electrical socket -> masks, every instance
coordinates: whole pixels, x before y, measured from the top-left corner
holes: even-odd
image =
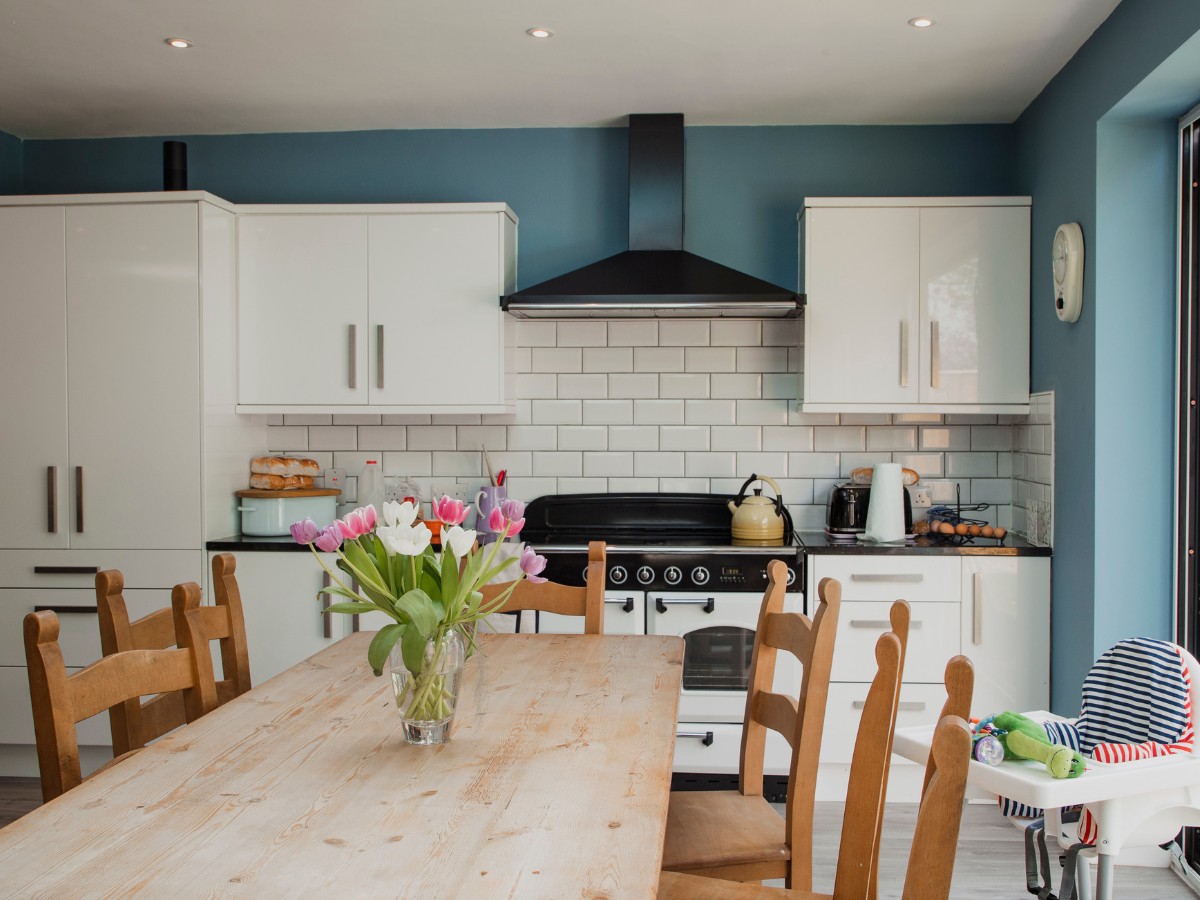
[[[928,508],[932,506],[932,498],[931,491],[927,487],[916,485],[908,488],[910,495],[911,505],[914,509],[919,508]]]
[[[342,490],[344,492],[346,488],[346,470],[342,468],[329,467],[324,470],[322,479],[322,483],[325,488]]]
[[[400,479],[393,477],[385,477],[384,482],[384,496],[385,502],[402,502],[403,499]]]

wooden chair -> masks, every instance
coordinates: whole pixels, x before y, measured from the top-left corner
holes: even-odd
[[[813,817],[817,771],[842,590],[837,580],[824,578],[818,587],[819,604],[812,618],[783,611],[787,566],[778,559],[768,564],[768,580],[755,635],[739,765],[738,791],[677,791],[670,794],[663,860],[663,869],[734,881],[759,881],[769,878],[785,878],[790,886],[811,887]],[[784,822],[763,796],[764,755],[768,728],[781,734],[792,748]],[[798,699],[772,691],[778,651],[790,652],[804,667]]]
[[[73,675],[68,675],[58,640],[60,623],[56,614],[48,611],[28,613],[24,620],[24,636],[43,799],[49,801],[82,782],[75,723],[140,696],[181,690],[186,721],[193,721],[216,707],[216,700],[211,657],[202,631],[199,613],[200,593],[198,585],[177,585],[172,594],[172,613],[180,647],[176,649],[131,650],[106,656]]]
[[[536,610],[570,616],[584,616],[584,634],[603,634],[606,546],[603,541],[591,541],[589,547],[586,587],[574,587],[552,582],[534,584],[526,580],[520,581],[506,601],[496,612],[515,612],[525,610]],[[480,588],[486,605],[511,586],[511,582],[487,585]]]
[[[216,682],[216,699],[219,706],[251,688],[246,636],[239,589],[234,576],[236,561],[231,553],[214,555],[212,567],[216,606],[198,606],[196,614],[204,641],[220,640],[223,680]],[[134,621],[130,620],[123,594],[124,580],[120,570],[105,570],[96,575],[97,606],[103,654],[107,655],[132,650],[160,650],[177,646],[174,616],[171,608],[163,608]],[[156,695],[143,702],[138,696],[128,699],[110,712],[110,722],[115,756],[137,749],[188,721],[181,692],[169,691]],[[199,597],[199,587],[185,584],[187,591],[194,587]]]
[[[875,651],[879,667],[868,698],[856,740],[833,894],[824,894],[707,879],[666,871],[660,876],[659,900],[863,900],[868,894],[878,853],[875,824],[882,816],[886,786],[883,776],[889,762],[877,728],[895,729],[894,696],[899,693],[899,641],[892,633],[881,636]],[[923,795],[909,857],[902,897],[906,900],[948,900],[971,752],[970,730],[964,718],[946,714],[936,726]],[[969,686],[973,679],[967,658],[958,656],[947,666],[948,706],[961,705],[964,685]]]

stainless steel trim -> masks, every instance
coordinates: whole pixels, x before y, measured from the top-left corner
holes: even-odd
[[[49,533],[58,533],[57,503],[57,466],[47,466],[47,528]]]
[[[632,613],[634,609],[634,599],[631,597],[623,598],[605,598],[603,602],[607,605],[617,605],[621,607],[623,612],[628,613]]]
[[[937,321],[931,321],[931,387],[936,388],[940,387],[940,348],[939,325]]]
[[[714,739],[714,733],[711,731],[676,731],[676,738],[692,738],[699,739],[706,746],[712,746]]]
[[[377,387],[382,390],[385,385],[384,350],[385,346],[384,325],[380,324],[377,327]]]
[[[924,580],[923,574],[915,573],[879,574],[867,573],[852,573],[850,577],[852,581],[868,582],[891,582],[918,583]]]
[[[900,321],[900,387],[909,387],[909,324],[907,319]]]
[[[331,639],[333,635],[332,618],[333,614],[327,610],[332,604],[331,596],[328,594],[322,594],[322,601],[323,635],[325,639]],[[331,585],[331,579],[328,572],[323,572],[323,587],[328,589]]]
[[[351,323],[348,327],[349,357],[349,368],[348,387],[352,390],[357,389],[357,354],[356,325]]]
[[[83,493],[84,489],[83,466],[76,466],[76,533],[84,533],[84,508]]]
[[[973,602],[973,643],[980,646],[983,642],[983,578],[982,573],[974,573],[973,580],[974,595]]]
[[[926,703],[922,701],[902,701],[897,704],[897,709],[901,711],[923,711],[926,707]],[[866,704],[866,700],[856,700],[852,702],[853,709],[858,710],[864,709]]]
[[[890,621],[886,620],[856,620],[852,619],[850,622],[850,628],[868,628],[873,629],[884,628],[886,629],[891,627]],[[921,628],[921,621],[910,621],[909,626],[909,631]]]
[[[655,597],[655,606],[658,613],[667,613],[667,605],[693,605],[702,606],[705,613],[710,614],[715,611],[715,597],[709,596],[710,597],[692,598],[677,598],[665,599],[661,597]]]

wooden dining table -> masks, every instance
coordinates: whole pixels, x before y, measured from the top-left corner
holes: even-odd
[[[0,896],[340,897],[483,898],[653,897],[659,874],[669,793],[684,644],[677,636],[485,635],[480,652],[467,661],[451,740],[435,747],[405,744],[389,677],[373,678],[365,659],[372,632],[354,634],[97,775],[0,831]]]

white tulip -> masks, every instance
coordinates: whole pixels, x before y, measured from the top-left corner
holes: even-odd
[[[460,559],[470,551],[476,540],[478,533],[474,530],[464,530],[460,525],[455,525],[446,530],[443,534],[443,546],[448,546],[455,558]]]
[[[416,519],[417,509],[413,503],[407,500],[402,503],[394,501],[388,501],[383,504],[383,517],[386,524],[390,526],[411,526]]]
[[[389,526],[384,526],[376,528],[376,534],[389,555],[417,556],[422,554],[430,544],[432,535],[427,526],[423,522],[415,526],[398,524]]]

